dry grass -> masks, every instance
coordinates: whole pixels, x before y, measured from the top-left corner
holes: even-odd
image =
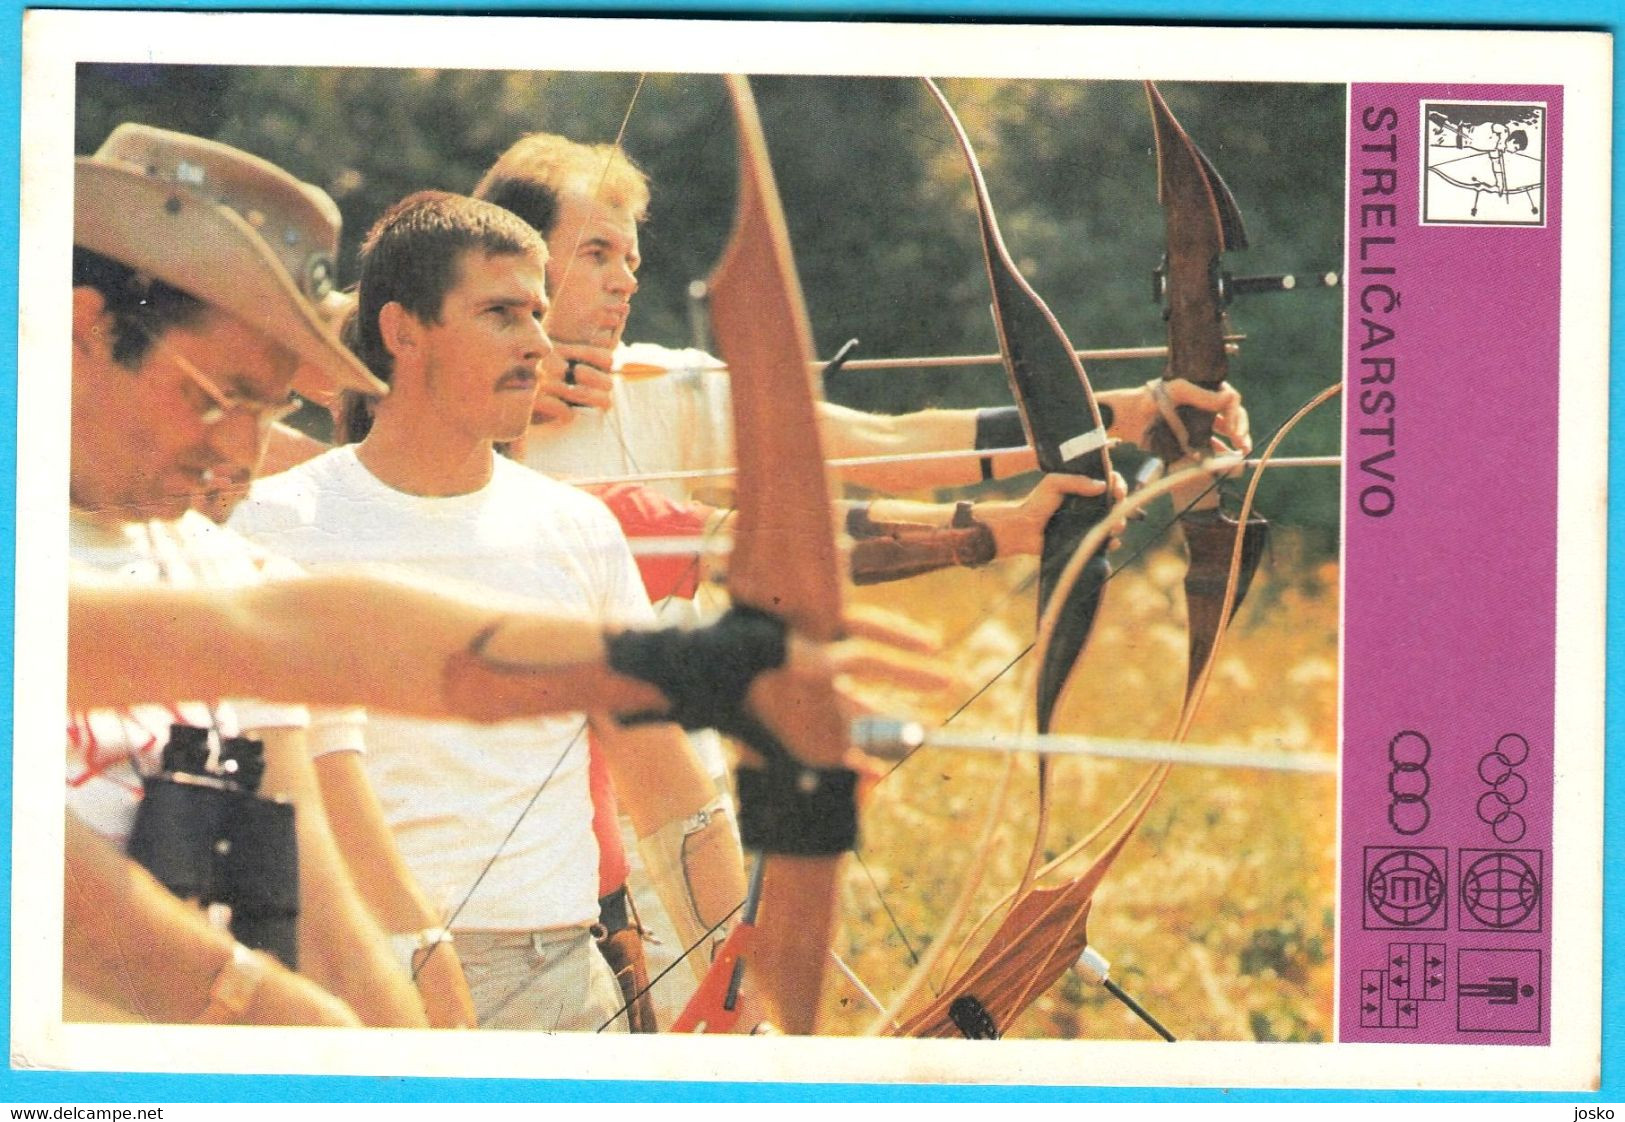
[[[1185,1039],[1322,1040],[1331,1027],[1336,808],[1333,777],[1232,769],[1178,768],[1101,888],[1089,926],[1091,943],[1113,962],[1112,977]],[[984,865],[972,918],[984,914],[1019,880],[1034,840],[1033,764],[1023,759],[989,853],[977,851],[978,833],[1005,763],[995,755],[934,752],[912,759],[879,787],[865,815],[862,861],[849,864],[840,950],[854,971],[885,1001],[900,988],[916,954],[936,935],[976,860]],[[1334,754],[1336,745],[1338,604],[1336,565],[1305,566],[1291,536],[1282,536],[1223,647],[1189,743]],[[1112,580],[1091,642],[1054,726],[1059,731],[1118,737],[1167,738],[1176,720],[1185,662],[1182,553],[1170,549],[1146,558]],[[1006,567],[983,573],[950,572],[869,591],[867,599],[942,627],[953,663],[971,683],[983,684],[1026,645],[1032,634],[1033,595],[1006,594],[1021,574]],[[1069,972],[1005,1032],[1011,1036],[1145,1039],[1150,1032],[1103,991]],[[1088,832],[1134,787],[1146,765],[1073,759],[1056,764],[1047,857]],[[1025,661],[954,721],[955,729],[1030,729],[1030,673]],[[859,1032],[874,1016],[845,981],[833,983],[823,1024],[833,1033]]]

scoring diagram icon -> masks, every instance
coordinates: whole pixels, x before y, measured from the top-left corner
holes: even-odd
[[[1365,858],[1365,928],[1370,929],[1442,929],[1446,926],[1447,852],[1443,849],[1368,847]]]
[[[1508,733],[1499,738],[1494,748],[1479,759],[1478,776],[1490,788],[1478,799],[1476,810],[1479,819],[1490,826],[1495,838],[1505,844],[1515,843],[1523,838],[1527,828],[1523,815],[1514,809],[1523,802],[1528,792],[1527,780],[1517,770],[1529,756],[1529,745],[1524,737],[1515,733]]]
[[[1431,744],[1425,735],[1413,730],[1399,732],[1390,740],[1387,753],[1390,765],[1386,786],[1390,797],[1387,813],[1389,823],[1398,834],[1414,837],[1430,823],[1431,811],[1427,798],[1431,784],[1427,766],[1431,757]]]

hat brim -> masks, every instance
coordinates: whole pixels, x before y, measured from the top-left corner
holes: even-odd
[[[76,159],[74,244],[127,265],[224,310],[295,354],[302,365],[295,385],[307,381],[312,368],[340,388],[381,396],[389,390],[342,344],[300,292],[260,235],[234,211],[175,185],[147,178],[140,171],[89,158]]]

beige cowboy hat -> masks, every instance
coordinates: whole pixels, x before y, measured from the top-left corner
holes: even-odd
[[[302,361],[294,389],[315,395],[334,386],[382,396],[388,389],[342,344],[322,316],[323,306],[332,299],[341,215],[327,193],[250,154],[214,141],[128,122],[117,127],[94,156],[76,159],[74,244],[130,266],[219,307],[292,351]]]

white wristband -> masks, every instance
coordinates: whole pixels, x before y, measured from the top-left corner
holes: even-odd
[[[238,1023],[252,1002],[270,962],[265,956],[251,950],[240,943],[234,943],[230,957],[218,973],[211,987],[207,1006],[193,1023],[218,1025]]]
[[[443,943],[449,944],[455,942],[451,930],[442,926],[432,926],[416,932],[406,933],[393,933],[387,936],[393,955],[407,976],[412,976],[416,966],[414,959],[419,951],[424,951]]]

